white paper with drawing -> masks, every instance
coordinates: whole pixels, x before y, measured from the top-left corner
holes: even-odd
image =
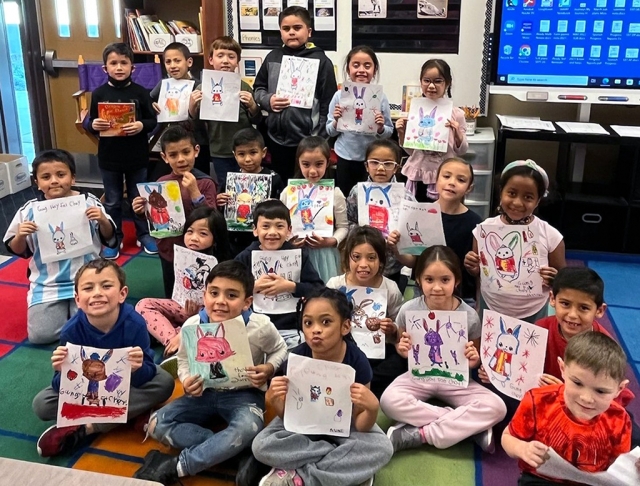
[[[620,455],[606,471],[592,473],[580,470],[561,457],[554,449],[548,449],[549,459],[538,468],[537,472],[547,477],[571,481],[575,483],[583,484],[593,486],[627,486],[640,484],[640,475],[635,466],[636,461],[640,458],[640,447],[636,447],[628,453]]]
[[[397,222],[397,228],[400,233],[400,239],[397,245],[398,251],[403,254],[420,255],[426,248],[436,245],[446,245],[444,233],[440,206],[436,203],[420,203],[402,199],[399,216]]]
[[[37,226],[37,237],[40,256],[43,263],[49,263],[76,257],[91,253],[93,249],[93,241],[91,233],[90,222],[86,214],[87,207],[85,195],[79,195],[35,202],[33,206],[33,219]]]
[[[299,282],[301,274],[302,257],[300,248],[291,250],[265,251],[254,251],[251,253],[252,261],[252,272],[256,281],[264,275],[271,274],[275,274],[293,282]],[[299,299],[287,292],[272,296],[268,296],[254,291],[253,309],[257,312],[271,314],[283,314],[297,311],[295,310]]]
[[[343,132],[351,132],[367,134],[376,134],[379,128],[375,121],[376,114],[381,112],[381,105],[383,94],[383,88],[381,85],[361,83],[354,83],[349,81],[345,81],[342,87],[339,103],[342,110],[342,115],[337,121],[337,130]]]
[[[387,18],[387,0],[358,0],[358,18]]]
[[[334,229],[334,180],[321,180],[314,184],[310,183],[304,179],[290,179],[289,184],[286,188],[286,205],[290,212],[292,229],[291,234],[301,238],[314,234],[324,237],[332,237]]]
[[[131,373],[131,364],[128,357],[130,348],[110,349],[103,349],[83,346],[67,343],[68,354],[61,367],[59,397],[56,423],[59,427],[92,423],[127,423]]]
[[[357,345],[369,359],[385,359],[385,336],[380,327],[380,319],[385,318],[387,310],[387,289],[353,286],[346,286],[339,289],[347,295],[347,297],[353,306],[351,318],[351,333]]]
[[[228,172],[226,182],[226,192],[231,197],[225,206],[224,213],[227,224],[228,231],[253,231],[253,212],[256,205],[270,197],[273,177],[271,174],[260,174]]]
[[[139,195],[147,201],[145,213],[149,227],[149,232],[151,236],[160,239],[182,235],[185,223],[185,212],[181,196],[180,185],[176,180],[170,181],[137,184]]]
[[[481,270],[480,274],[481,288],[485,291],[494,293],[498,292],[511,295],[539,297],[544,295],[543,286],[543,280],[540,274],[540,267],[548,265],[548,261],[541,261],[538,249],[541,245],[539,241],[540,237],[531,230],[531,226],[523,225],[488,225],[480,224],[478,246]]]
[[[290,353],[287,366],[288,390],[285,401],[284,426],[287,431],[311,435],[318,434],[345,437],[349,437],[352,415],[352,404],[350,394],[350,387],[355,381],[355,370],[350,366],[343,364],[305,357]]]
[[[440,152],[446,153],[448,149],[449,132],[450,128],[445,125],[452,115],[453,103],[449,98],[440,98],[439,101],[421,97],[412,99],[405,132],[403,147],[407,148]]]
[[[290,100],[290,106],[299,108],[312,109],[313,103],[319,68],[319,59],[304,58],[292,56],[283,56],[276,90],[276,96],[284,97]]]
[[[161,110],[157,118],[158,122],[173,122],[186,120],[190,117],[188,112],[190,96],[193,90],[195,82],[194,80],[185,80],[169,78],[162,80],[158,101]]]
[[[484,310],[483,317],[480,356],[485,370],[495,388],[506,395],[516,399],[520,401],[527,391],[538,386],[538,380],[543,372],[546,354],[548,331],[538,326],[488,310]]]
[[[202,82],[201,87],[203,96],[200,105],[200,118],[204,120],[209,120],[229,122],[237,122],[239,119],[239,108],[240,100],[239,95],[241,88],[241,77],[239,73],[208,70],[202,70]]]
[[[469,363],[464,351],[466,344],[469,340],[468,336],[467,313],[463,311],[407,311],[406,316],[406,329],[411,336],[412,348],[409,354],[409,369],[412,379],[419,381],[450,385],[462,388],[467,388],[469,380]]]
[[[245,388],[250,387],[251,383],[247,376],[246,367],[253,366],[253,361],[244,321],[242,315],[230,320],[215,324],[200,324],[183,326],[181,332],[189,364],[189,372],[192,376],[199,375],[204,379],[204,388],[228,389]]]
[[[216,258],[211,255],[207,255],[178,245],[174,245],[174,260],[173,264],[175,277],[172,298],[176,302],[184,307],[186,300],[191,300],[203,306],[204,299],[205,281],[211,270],[218,263]]]
[[[386,238],[390,232],[397,228],[398,217],[401,209],[401,204],[405,196],[405,186],[401,183],[389,183],[385,184],[369,182],[358,183],[357,195],[358,199],[358,223],[360,226],[369,225],[380,230]]]

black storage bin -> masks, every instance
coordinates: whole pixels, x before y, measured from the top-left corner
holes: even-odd
[[[567,249],[596,251],[623,252],[626,225],[629,206],[623,197],[605,197],[592,195],[574,194],[565,194],[561,233],[563,234]]]
[[[625,252],[630,253],[640,254],[640,203],[632,203],[630,206],[629,226],[627,232],[627,237],[626,241]]]

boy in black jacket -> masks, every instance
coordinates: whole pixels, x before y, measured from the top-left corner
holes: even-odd
[[[280,200],[270,199],[258,204],[254,211],[254,234],[259,239],[234,258],[245,264],[248,268],[252,268],[252,252],[256,250],[271,251],[297,249],[287,239],[291,231],[291,221],[288,208]],[[275,295],[288,292],[292,293],[294,297],[300,298],[306,295],[315,288],[323,288],[324,284],[310,260],[306,248],[302,248],[302,258],[300,278],[300,282],[294,282],[274,273],[263,275],[255,281],[254,293],[262,293],[266,295]],[[289,349],[299,345],[303,339],[298,327],[296,312],[281,314],[264,314],[269,317],[284,339]]]
[[[119,249],[123,237],[122,222],[123,177],[126,183],[128,199],[131,203],[138,194],[137,184],[147,182],[148,150],[148,135],[157,125],[156,116],[148,90],[132,81],[131,76],[133,69],[133,52],[126,43],[111,43],[103,51],[104,69],[108,76],[108,82],[94,90],[91,98],[90,115],[91,127],[97,134],[110,128],[110,121],[99,117],[98,103],[135,103],[135,121],[121,126],[126,136],[100,137],[98,148],[98,159],[104,186],[104,208],[116,225],[118,244],[115,248],[103,248],[103,257],[115,260],[119,255]],[[146,221],[135,218],[135,222],[138,244],[144,246],[145,253],[156,254],[158,250],[153,238],[149,234]]]

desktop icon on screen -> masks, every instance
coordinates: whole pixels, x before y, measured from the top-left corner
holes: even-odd
[[[633,79],[627,79],[626,81],[626,85],[628,86],[632,86],[634,83]]]
[[[530,21],[523,21],[521,25],[521,32],[531,32],[532,28],[532,22]]]
[[[610,80],[608,79],[610,78],[606,78],[606,77],[602,79],[602,84],[608,85]]]
[[[561,8],[567,8],[571,6],[571,0],[559,0],[558,5]]]
[[[505,31],[507,32],[511,32],[515,30],[515,21],[510,20],[505,22]]]
[[[531,54],[531,48],[529,45],[525,44],[524,44],[520,46],[519,51],[519,56],[522,57],[529,57]]]
[[[510,45],[505,45],[503,48],[503,53],[508,56],[512,54],[512,46]]]
[[[524,0],[523,5],[525,7],[534,7],[536,3],[536,0]]]
[[[541,7],[553,7],[553,0],[541,0]]]
[[[506,0],[506,7],[517,7],[519,2],[519,0]]]

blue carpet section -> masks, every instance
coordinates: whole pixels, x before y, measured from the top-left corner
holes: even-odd
[[[632,307],[640,309],[640,298],[638,298],[638,290],[640,287],[640,264],[636,263],[609,261],[589,261],[588,266],[597,272],[605,282],[605,301],[608,306],[617,306]]]
[[[620,337],[620,340],[627,354],[629,360],[636,371],[636,377],[640,369],[640,334],[637,329],[640,329],[640,309],[636,309],[625,307],[609,306],[609,312],[612,318],[613,324]]]

